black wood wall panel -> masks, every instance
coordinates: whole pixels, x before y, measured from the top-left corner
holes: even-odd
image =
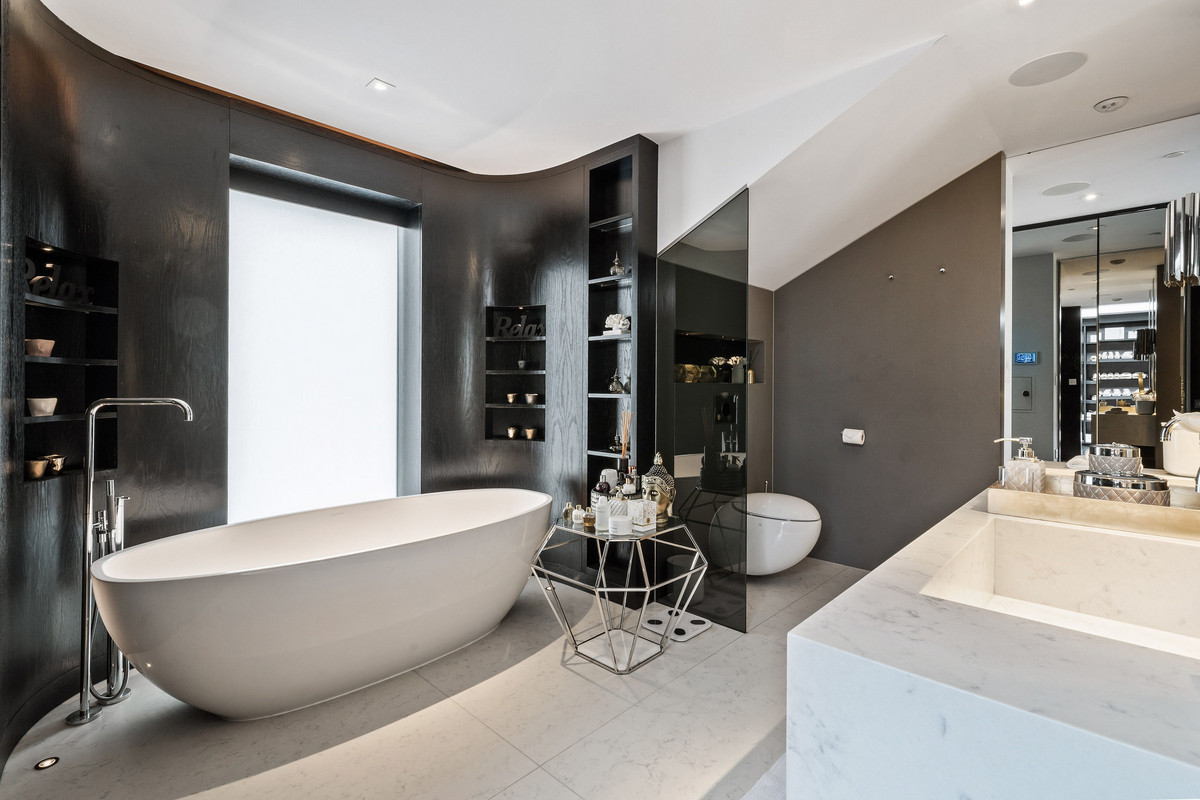
[[[4,369],[2,454],[6,470],[0,486],[3,527],[0,531],[0,692],[0,756],[5,756],[26,727],[71,690],[77,661],[82,480],[77,477],[25,484],[22,472],[23,249],[26,235],[77,252],[118,261],[121,269],[120,393],[182,396],[195,406],[197,421],[187,426],[180,414],[158,409],[121,412],[119,432],[120,490],[131,496],[129,538],[133,543],[223,522],[225,513],[226,237],[228,107],[194,90],[144,73],[82,42],[33,0],[12,0],[3,4],[3,179],[0,199],[5,270],[2,284]]]
[[[437,491],[479,486],[515,486],[547,492],[556,498],[584,496],[585,375],[582,351],[586,336],[586,169],[577,166],[518,182],[475,180],[429,172],[424,183],[422,304],[426,311],[423,367],[422,490]],[[546,379],[546,441],[484,440],[485,352],[485,306],[526,304],[547,306]],[[428,311],[437,308],[436,320]]]

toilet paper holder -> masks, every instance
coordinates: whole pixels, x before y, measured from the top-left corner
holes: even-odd
[[[864,445],[865,441],[865,431],[861,429],[843,428],[841,434],[843,443],[860,446]]]

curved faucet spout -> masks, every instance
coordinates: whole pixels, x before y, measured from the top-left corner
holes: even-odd
[[[93,416],[103,407],[112,406],[139,406],[170,405],[180,408],[185,415],[186,421],[193,421],[194,417],[193,408],[183,399],[160,397],[129,397],[127,398],[103,398],[94,402],[87,408],[86,413]]]

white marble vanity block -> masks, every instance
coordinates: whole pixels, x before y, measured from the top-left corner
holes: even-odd
[[[788,638],[787,800],[923,800],[964,798],[1002,800],[1142,800],[1200,797],[1200,769],[1053,720],[792,635]],[[1020,674],[1006,679],[1021,682]]]
[[[787,796],[792,800],[827,798],[1050,800],[1160,800],[1200,796],[1200,661],[1156,642],[1142,647],[1105,630],[1094,633],[1030,616],[1027,609],[991,610],[990,603],[1011,601],[1070,618],[1085,618],[1180,640],[1196,641],[1200,544],[1184,538],[1100,531],[989,514],[985,492],[948,516],[788,635]]]

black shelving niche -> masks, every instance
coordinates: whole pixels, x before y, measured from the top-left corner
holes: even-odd
[[[86,409],[94,400],[118,394],[118,335],[118,262],[68,251],[28,238],[25,249],[24,339],[54,340],[49,356],[24,353],[24,398],[58,398],[52,416],[33,416],[27,402],[20,410],[24,460],[35,460],[51,454],[66,456],[62,473],[46,473],[40,481],[77,473],[82,469],[86,439]],[[99,471],[117,468],[117,414],[109,412],[97,416],[95,459]]]
[[[486,307],[485,412],[485,439],[529,443],[545,441],[546,379],[546,306],[525,306],[490,306]],[[526,437],[526,428],[535,430],[532,438]],[[509,427],[516,429],[513,437],[509,435]],[[536,395],[531,403],[526,396],[531,394]]]

